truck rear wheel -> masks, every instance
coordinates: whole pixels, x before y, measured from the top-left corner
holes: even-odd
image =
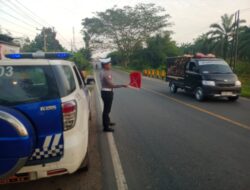
[[[172,93],[176,93],[178,89],[176,85],[172,82],[171,82],[169,86],[170,88],[170,92]]]

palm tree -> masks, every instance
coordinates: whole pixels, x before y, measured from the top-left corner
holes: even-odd
[[[210,25],[211,31],[210,30],[207,34],[210,38],[210,39],[214,41],[215,45],[215,48],[225,60],[228,56],[228,53],[230,44],[232,41],[234,34],[234,29],[236,25],[236,24],[234,21],[234,14],[231,15],[225,14],[222,16],[221,17],[221,24],[215,23]],[[240,23],[244,23],[246,21],[244,20],[240,20]]]
[[[193,49],[194,47],[194,52],[201,52],[206,54],[210,53],[214,53],[214,45],[213,40],[210,39],[207,34],[201,34],[199,37],[194,40]]]
[[[239,35],[239,58],[244,60],[248,59],[250,62],[250,27],[245,26],[242,30]]]

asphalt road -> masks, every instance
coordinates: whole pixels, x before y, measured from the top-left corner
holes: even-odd
[[[245,99],[240,98],[237,102],[229,102],[225,100],[210,100],[201,103],[197,102],[191,95],[187,95],[181,92],[174,95],[170,93],[165,82],[161,81],[143,78],[143,87],[141,90],[125,89],[116,89],[111,116],[112,120],[116,122],[114,137],[117,145],[118,151],[129,189],[132,190],[149,189],[170,190],[212,190],[250,190],[250,101]],[[128,74],[118,71],[113,71],[113,79],[115,83],[128,83],[129,79]]]
[[[169,92],[166,82],[153,79],[144,78],[142,90],[126,89],[116,89],[111,116],[112,120],[116,122],[114,137],[129,190],[145,190],[149,189],[160,190],[250,190],[250,100],[241,98],[236,102],[229,102],[225,100],[210,100],[200,103],[195,101],[193,97],[182,92],[173,95]],[[0,190],[10,190],[14,189],[25,190],[33,189],[40,190],[89,190],[96,189],[113,190],[117,189],[115,174],[106,134],[102,132],[101,119],[101,107],[98,101],[98,93],[94,93],[93,110],[90,132],[90,168],[88,172],[78,172],[72,175],[67,175],[45,179],[27,183],[0,186]],[[115,83],[128,83],[129,79],[128,74],[120,71],[113,71],[113,78]]]

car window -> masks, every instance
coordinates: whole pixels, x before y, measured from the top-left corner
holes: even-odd
[[[77,78],[78,83],[80,88],[83,86],[83,82],[78,70],[75,66],[73,68],[76,76]]]
[[[197,68],[195,63],[194,62],[190,62],[188,65],[188,70],[194,72],[196,72],[196,68]]]
[[[1,91],[0,96],[0,105],[13,105],[30,102],[47,100],[52,99],[59,98],[59,92],[53,74],[52,69],[48,66],[7,66],[11,69],[12,75],[8,72],[0,76],[0,87]],[[4,71],[4,66],[3,69]]]
[[[62,66],[63,71],[65,76],[66,76],[66,80],[67,84],[66,87],[67,89],[66,88],[67,94],[68,94],[72,93],[76,88],[75,80],[71,69],[69,66]]]

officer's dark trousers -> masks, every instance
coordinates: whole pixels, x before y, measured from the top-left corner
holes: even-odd
[[[101,96],[104,104],[103,115],[102,114],[103,121],[103,125],[104,129],[105,129],[109,128],[110,120],[109,113],[110,115],[112,105],[113,97],[113,91],[101,91]]]

